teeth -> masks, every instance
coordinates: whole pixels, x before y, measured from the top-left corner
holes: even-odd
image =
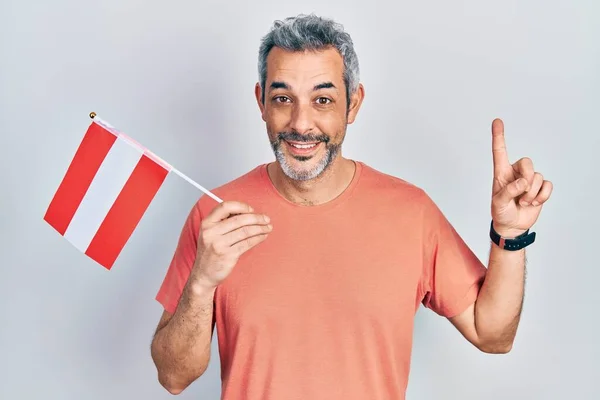
[[[304,145],[292,144],[290,143],[293,147],[301,149],[306,149],[311,148],[316,146],[316,144],[310,144]]]

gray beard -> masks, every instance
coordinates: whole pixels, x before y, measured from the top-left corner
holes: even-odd
[[[294,180],[303,181],[314,179],[321,175],[331,164],[337,155],[340,147],[339,145],[332,145],[326,142],[326,153],[315,166],[307,170],[306,169],[300,170],[295,169],[287,162],[287,158],[281,149],[281,141],[276,140],[272,145],[276,160],[278,161],[285,175]],[[311,159],[304,157],[293,157],[297,160],[302,162]]]

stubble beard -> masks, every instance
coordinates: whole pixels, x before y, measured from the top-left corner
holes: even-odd
[[[302,135],[295,132],[280,132],[271,143],[272,148],[276,159],[279,163],[284,174],[293,180],[300,181],[305,181],[314,179],[318,177],[329,168],[339,152],[341,144],[334,144],[330,142],[330,137],[324,134],[320,135]],[[316,156],[297,156],[289,154],[285,154],[282,148],[284,139],[299,142],[313,142],[315,141],[324,142],[325,146],[325,154],[318,160],[317,164],[309,168],[295,168],[289,161],[290,157],[301,163],[305,163]]]

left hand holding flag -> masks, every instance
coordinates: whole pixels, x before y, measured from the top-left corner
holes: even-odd
[[[542,174],[534,170],[532,160],[526,157],[522,158],[511,165],[508,158],[504,136],[504,125],[501,119],[495,119],[492,124],[492,144],[494,172],[491,207],[492,217],[495,230],[504,237],[513,238],[530,229],[539,216],[543,205],[550,197],[553,187],[551,182],[544,179]]]

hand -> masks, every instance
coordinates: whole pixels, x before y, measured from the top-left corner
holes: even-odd
[[[241,255],[265,240],[272,229],[267,216],[255,213],[249,205],[243,203],[231,201],[225,201],[217,206],[202,222],[198,242],[198,246],[195,270],[196,276],[203,285],[210,288],[216,288],[230,273]]]
[[[523,233],[535,223],[541,211],[542,206],[550,197],[553,187],[551,182],[544,179],[541,173],[535,172],[531,159],[525,157],[511,165],[507,154],[504,136],[504,125],[500,119],[495,119],[492,124],[492,140],[494,171],[491,208],[494,229],[502,236],[511,238]]]

